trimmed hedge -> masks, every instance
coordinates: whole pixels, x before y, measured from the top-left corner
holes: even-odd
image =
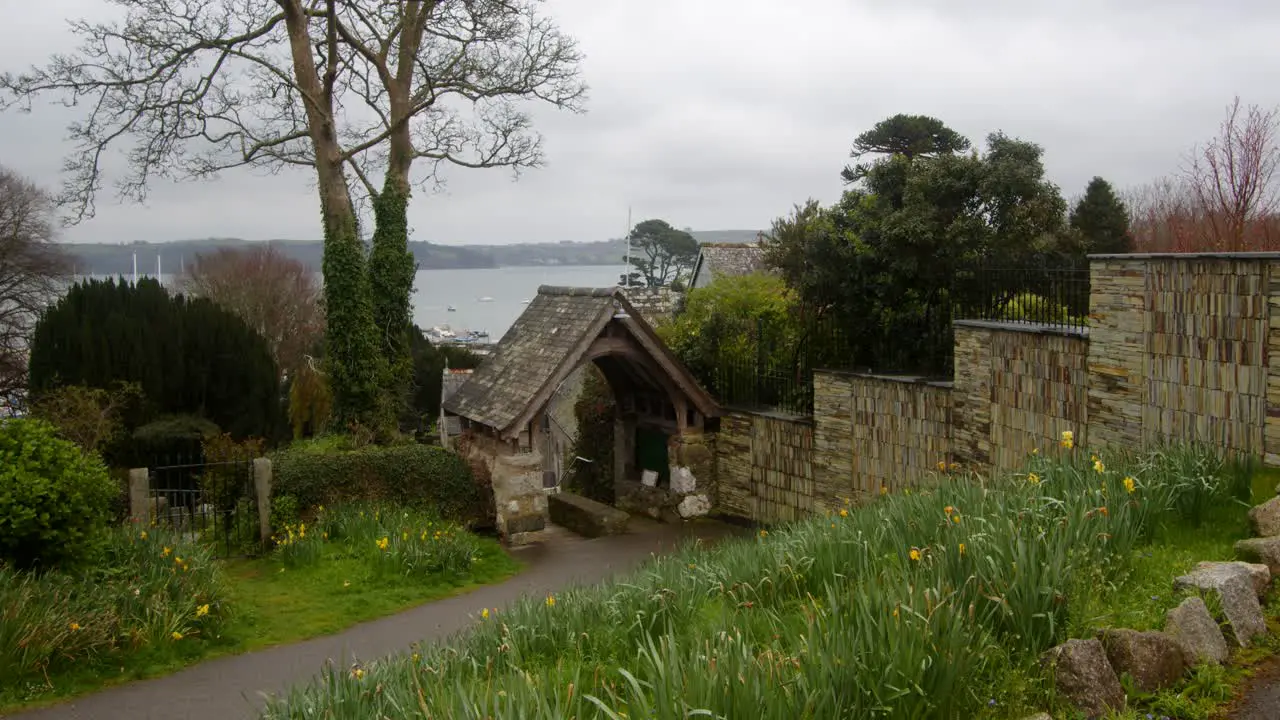
[[[384,501],[437,512],[443,517],[469,523],[488,517],[491,491],[477,482],[467,462],[456,454],[439,447],[416,444],[395,446],[371,446],[348,450],[307,443],[276,452],[272,457],[273,467],[272,495],[276,498],[290,497],[300,511],[307,511],[320,505],[363,500]]]

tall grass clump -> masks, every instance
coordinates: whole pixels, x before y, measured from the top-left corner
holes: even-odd
[[[412,577],[459,576],[470,571],[480,550],[477,538],[456,523],[442,520],[434,514],[412,508],[363,502],[345,504],[329,509],[320,505],[309,523],[286,524],[273,539],[276,545],[275,553],[286,567],[301,567],[317,564],[327,557],[335,556],[365,559],[373,566],[375,576],[400,575]]]
[[[352,669],[331,665],[314,683],[271,701],[266,718],[671,718],[983,718],[1001,679],[1030,666],[1042,651],[1067,638],[1073,619],[1071,597],[1124,574],[1132,554],[1162,525],[1199,523],[1210,507],[1234,500],[1242,471],[1203,447],[1164,448],[1145,454],[1092,455],[1065,433],[1060,447],[1033,455],[1022,470],[996,479],[957,474],[940,477],[927,490],[908,491],[710,548],[694,545],[656,559],[628,577],[543,598],[531,596],[502,611],[478,608],[475,628],[450,642]]]
[[[134,652],[159,650],[163,654],[179,644],[219,634],[227,617],[225,580],[209,549],[166,529],[129,526],[110,530],[100,555],[89,568],[73,572],[50,571],[41,573],[18,570],[0,564],[0,687],[12,688],[31,683],[42,684],[49,675],[88,664],[109,662]]]

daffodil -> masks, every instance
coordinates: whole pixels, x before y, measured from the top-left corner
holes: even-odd
[[[482,619],[488,619],[490,615],[489,609],[487,608],[483,608],[481,614]]]
[[[767,537],[769,531],[761,529],[759,534],[761,538],[766,537]]]
[[[1136,480],[1132,477],[1124,477],[1123,483],[1125,488],[1128,493],[1134,493],[1136,486]]]
[[[937,464],[937,469],[940,471],[945,471],[947,466],[945,462],[946,461],[939,461]]]
[[[77,632],[81,629],[81,625],[75,622],[71,622],[69,625],[69,629],[73,632]]]
[[[949,505],[944,508],[944,513],[949,516],[955,512],[955,508]]]
[[[549,607],[554,607],[556,603],[556,598],[552,595],[548,595],[546,599],[546,605]]]
[[[148,534],[145,530],[140,533],[140,539],[144,540],[148,539]]]
[[[842,517],[847,517],[849,513],[846,509],[842,508],[839,511],[839,515]]]
[[[172,639],[176,641],[183,639],[183,634],[177,631],[173,631],[171,635]]]
[[[880,488],[880,495],[884,495],[888,494],[889,491],[886,485],[882,484]]]
[[[965,552],[966,547],[964,543],[959,543],[958,546],[958,550],[959,554],[963,556]]]
[[[168,557],[171,553],[172,551],[170,547],[165,546],[162,550],[162,557]]]
[[[909,556],[912,561],[918,561],[921,559],[921,555],[918,549],[912,548],[909,553]]]
[[[1040,483],[1041,479],[1036,473],[1033,472],[1028,474],[1027,478],[1029,483],[1034,485]]]
[[[954,515],[953,514],[952,519],[955,524],[959,524],[961,521],[961,517],[958,513]]]
[[[361,668],[358,667],[353,669],[352,674],[354,678],[358,680],[363,678],[366,672]]]
[[[389,538],[384,536],[384,537],[377,541],[376,545],[380,550],[385,551],[389,548]]]
[[[1099,459],[1094,461],[1093,468],[1097,473],[1101,473],[1105,472],[1105,466],[1103,462]]]
[[[1072,449],[1074,446],[1074,434],[1071,430],[1062,431],[1061,438],[1061,446],[1065,449]]]
[[[197,618],[205,616],[209,614],[210,608],[209,604],[205,604],[198,607],[196,613]]]

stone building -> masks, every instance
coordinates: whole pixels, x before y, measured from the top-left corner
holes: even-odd
[[[706,243],[701,245],[698,259],[695,263],[689,286],[691,288],[699,288],[708,286],[716,279],[724,277],[736,277],[766,271],[763,247],[757,243]]]
[[[545,525],[547,512],[546,492],[557,486],[564,471],[564,448],[549,406],[580,367],[592,362],[606,378],[619,409],[614,431],[615,494],[619,508],[665,518],[689,517],[709,512],[713,501],[713,458],[704,436],[708,423],[721,414],[720,408],[664,344],[619,288],[591,289],[543,286],[485,363],[442,404],[447,417],[457,417],[462,440],[460,450],[488,467],[493,483],[499,531],[514,543]]]

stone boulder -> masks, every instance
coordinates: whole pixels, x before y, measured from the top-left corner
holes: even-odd
[[[1102,643],[1096,639],[1073,639],[1053,648],[1046,652],[1042,660],[1050,669],[1058,693],[1091,719],[1101,717],[1114,710],[1124,709],[1125,694],[1116,674],[1109,661]]]
[[[707,495],[689,495],[682,499],[677,508],[677,512],[681,517],[686,519],[696,517],[706,516],[711,511],[711,502]]]
[[[1176,683],[1186,673],[1187,661],[1183,646],[1171,636],[1160,632],[1141,632],[1125,629],[1107,629],[1100,632],[1100,638],[1112,667],[1117,675],[1128,673],[1132,678],[1136,687],[1143,692],[1152,693]]]
[[[1252,573],[1241,564],[1223,563],[1198,570],[1174,579],[1174,590],[1194,589],[1217,593],[1223,612],[1232,629],[1232,633],[1239,646],[1246,647],[1255,636],[1267,633],[1265,621],[1255,588]]]
[[[1272,575],[1268,565],[1235,561],[1231,562],[1215,562],[1205,561],[1197,564],[1196,570],[1215,570],[1218,566],[1227,565],[1239,567],[1249,573],[1254,589],[1260,600],[1266,596],[1271,584]]]
[[[695,477],[689,468],[680,466],[672,466],[670,473],[670,484],[671,492],[682,495],[686,495],[695,492],[697,483]]]
[[[549,514],[553,522],[586,537],[598,537],[625,533],[630,517],[627,513],[605,504],[571,493],[562,491],[549,497]]]
[[[1200,597],[1191,597],[1186,599],[1177,607],[1169,611],[1166,616],[1165,633],[1174,638],[1182,647],[1186,655],[1186,661],[1193,665],[1203,662],[1223,663],[1227,660],[1229,650],[1223,633]]]
[[[1275,537],[1254,538],[1238,541],[1234,547],[1236,554],[1246,561],[1263,564],[1267,566],[1272,576],[1280,574],[1280,536]]]
[[[1269,537],[1280,536],[1280,496],[1249,509],[1248,516],[1256,536]]]

